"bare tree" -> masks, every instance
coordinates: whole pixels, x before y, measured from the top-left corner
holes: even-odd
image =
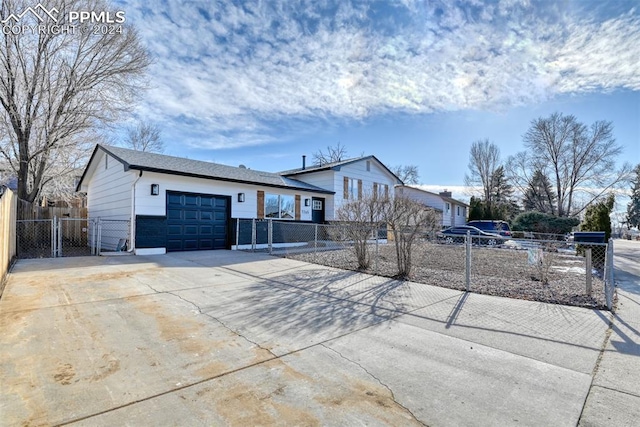
[[[615,186],[624,182],[628,179],[631,166],[627,163],[618,171],[615,167],[616,158],[622,151],[622,147],[616,143],[611,122],[597,120],[590,127],[580,123],[575,116],[555,113],[548,117],[533,120],[530,127],[524,137],[525,146],[529,151],[529,169],[537,169],[543,164],[556,192],[557,216],[569,216],[578,214],[592,202]],[[591,200],[581,207],[575,207],[575,199],[577,192],[581,190],[587,192]]]
[[[438,224],[437,217],[434,210],[417,201],[403,195],[398,195],[384,205],[385,213],[384,217],[390,230],[392,231],[394,238],[397,259],[398,277],[404,279],[410,277],[411,272],[413,265],[412,260],[413,246],[419,236],[430,233],[438,229]]]
[[[345,146],[339,142],[334,146],[327,146],[325,151],[319,150],[312,154],[312,160],[315,165],[322,165],[335,162],[338,162],[346,159],[347,151]]]
[[[157,125],[146,122],[140,122],[133,126],[128,128],[124,143],[125,146],[133,149],[139,151],[161,153],[164,151],[164,143],[161,138],[160,134],[160,130]]]
[[[471,188],[478,187],[482,187],[482,194],[485,202],[490,207],[494,185],[493,180],[496,171],[500,165],[500,151],[498,147],[487,139],[474,142],[471,147],[468,166],[469,174],[465,175],[465,185]]]
[[[391,170],[404,184],[408,185],[412,185],[419,184],[419,177],[418,166],[414,165],[398,165],[391,168]]]
[[[114,120],[132,101],[140,84],[139,80],[149,64],[148,56],[139,41],[137,33],[127,24],[122,24],[122,34],[103,34],[90,31],[38,31],[2,32],[0,51],[0,136],[0,152],[17,176],[19,198],[32,202],[37,199],[46,184],[55,182],[57,172],[52,164],[70,156],[64,153],[77,147],[97,124]],[[46,3],[49,10],[57,9],[58,23],[50,16],[39,17],[44,20],[40,23],[33,14],[25,14],[21,19],[21,28],[30,24],[43,26],[65,24],[71,10],[110,10],[109,3],[99,0],[55,0]],[[0,12],[0,19],[6,19],[13,13],[20,13],[33,3],[20,0],[3,0]],[[62,168],[69,171],[74,168]]]
[[[376,194],[369,192],[365,192],[359,199],[352,199],[342,204],[336,213],[336,219],[342,223],[340,231],[349,240],[353,242],[353,246],[358,263],[358,268],[362,270],[369,268],[371,262],[371,258],[367,244],[382,223],[384,217],[385,205],[389,203],[387,198],[379,198]]]

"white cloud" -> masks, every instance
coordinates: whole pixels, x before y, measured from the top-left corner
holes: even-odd
[[[537,9],[528,2],[504,1],[493,7],[469,0],[457,8],[448,3],[404,1],[404,5],[388,3],[385,10],[375,10],[371,3],[278,1],[235,4],[228,2],[169,2],[152,10],[141,6],[127,9],[127,18],[137,26],[156,61],[150,72],[151,86],[139,113],[171,123],[181,132],[196,126],[199,138],[191,143],[210,148],[263,144],[274,141],[273,124],[292,118],[296,120],[362,119],[392,111],[423,113],[469,109],[504,109],[518,105],[534,104],[560,94],[623,88],[640,91],[640,18],[635,11],[622,11],[619,16],[601,20],[565,10],[543,1],[544,10]]]

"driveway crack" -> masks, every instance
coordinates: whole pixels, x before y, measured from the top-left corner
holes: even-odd
[[[233,329],[227,325],[221,320],[210,314],[203,311],[201,307],[195,303],[177,294],[168,291],[164,293],[166,293],[176,297],[187,303],[191,304],[193,306],[197,309],[199,313],[210,318],[215,321],[228,330],[237,336],[242,338],[260,349],[265,351],[269,353],[272,357],[277,358],[279,357],[269,349],[252,340],[239,332]]]
[[[332,351],[338,355],[345,360],[356,365],[360,368],[367,374],[374,379],[390,393],[392,399],[397,405],[401,407],[410,414],[413,419],[418,423],[424,426],[428,425],[418,419],[412,411],[397,400],[393,391],[388,385],[384,383],[376,376],[368,370],[362,365],[358,362],[354,360],[350,359],[337,350],[333,348],[329,347],[323,343],[318,344],[327,349]]]

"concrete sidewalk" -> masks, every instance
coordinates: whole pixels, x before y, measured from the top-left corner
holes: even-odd
[[[599,362],[580,423],[584,426],[637,426],[640,421],[640,241],[614,240],[615,277],[618,299],[609,339]]]
[[[44,424],[49,425],[355,425],[576,425],[579,421],[611,319],[607,312],[473,294],[373,276],[257,254],[217,251],[145,257],[87,258],[20,261],[13,270],[0,304],[0,374],[0,425]]]

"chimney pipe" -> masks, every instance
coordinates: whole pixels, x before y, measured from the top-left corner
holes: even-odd
[[[306,155],[302,155],[302,170],[305,170],[306,166]]]

